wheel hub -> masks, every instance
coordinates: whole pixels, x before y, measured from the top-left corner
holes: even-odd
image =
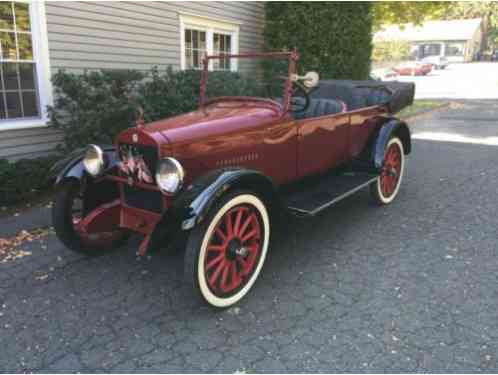
[[[234,238],[229,241],[229,242],[227,246],[226,257],[230,260],[235,260],[238,254],[239,256],[240,254],[240,250],[242,249],[242,245],[241,242],[238,238]]]
[[[396,177],[397,176],[397,172],[395,168],[393,167],[386,166],[384,169],[384,173],[388,176],[392,177]]]

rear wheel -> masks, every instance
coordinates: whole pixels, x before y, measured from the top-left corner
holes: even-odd
[[[251,192],[238,191],[229,194],[218,203],[199,226],[194,228],[189,237],[185,255],[185,278],[192,286],[197,295],[210,305],[217,307],[228,307],[240,301],[250,290],[258,277],[265,260],[269,244],[270,230],[269,215],[263,202]]]
[[[385,205],[391,203],[397,196],[402,180],[404,168],[404,149],[401,140],[397,137],[393,137],[389,141],[385,149],[384,155],[384,159],[381,173],[377,181],[370,186],[370,191],[374,202],[380,205]]]
[[[69,249],[89,255],[94,255],[102,253],[106,249],[110,249],[118,247],[127,237],[125,231],[116,226],[116,230],[103,232],[84,233],[79,229],[78,225],[84,217],[83,204],[83,198],[81,193],[79,184],[74,182],[65,182],[57,191],[52,211],[52,220],[55,231],[58,237]]]

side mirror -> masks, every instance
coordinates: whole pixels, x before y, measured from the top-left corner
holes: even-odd
[[[307,88],[312,88],[316,86],[319,82],[319,76],[317,72],[312,71],[308,72],[303,76],[300,76],[296,74],[294,74],[291,78],[292,82],[301,81],[303,85]]]

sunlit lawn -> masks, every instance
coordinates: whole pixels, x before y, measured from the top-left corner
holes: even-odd
[[[397,114],[401,118],[405,118],[420,114],[425,113],[438,108],[446,106],[448,103],[447,101],[437,100],[422,99],[418,100],[415,100],[412,105],[404,109]]]

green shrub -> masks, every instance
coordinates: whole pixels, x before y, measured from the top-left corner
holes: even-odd
[[[370,69],[370,62],[372,46],[372,24],[371,3],[365,2],[265,2],[265,24],[264,35],[265,49],[270,51],[297,48],[300,55],[299,65],[301,72],[315,70],[325,79],[367,79]]]
[[[10,162],[5,159],[0,159],[0,206],[11,206],[22,202],[29,201],[39,196],[43,192],[49,189],[48,177],[50,168],[57,159],[53,156],[34,159],[23,159],[16,162]]]
[[[136,116],[137,106],[136,94],[138,86],[144,78],[143,74],[137,71],[119,70],[104,70],[96,72],[86,72],[80,75],[60,71],[52,76],[55,95],[54,105],[48,108],[51,125],[64,131],[64,151],[69,151],[79,146],[91,143],[112,143],[114,137],[119,131],[128,127],[132,124]]]
[[[143,107],[146,123],[194,110],[198,106],[199,92],[200,72],[194,70],[178,71],[168,68],[164,72],[154,68],[145,74],[135,71],[114,71],[104,70],[78,75],[61,71],[57,72],[52,79],[55,88],[56,98],[53,106],[49,108],[50,124],[64,132],[64,144],[61,151],[67,152],[90,143],[111,143],[119,132],[135,124],[138,107]],[[218,71],[209,73],[207,84],[207,94],[211,97],[225,95],[261,95],[253,80],[244,77],[239,73]]]
[[[179,71],[174,71],[170,66],[166,71],[160,72],[157,68],[153,68],[148,74],[146,79],[140,84],[138,91],[138,101],[144,110],[145,118],[146,122],[153,121],[183,113],[190,111],[196,108],[198,102],[199,90],[200,72],[195,70]]]

